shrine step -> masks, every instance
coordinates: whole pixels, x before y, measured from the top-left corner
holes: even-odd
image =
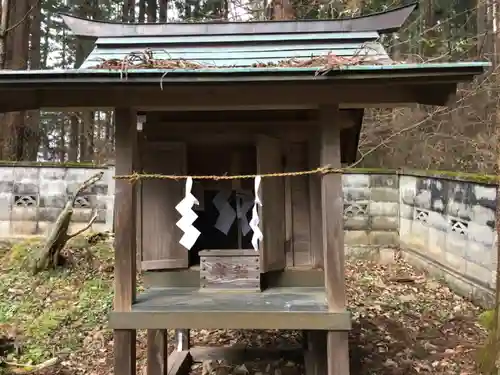
[[[279,288],[270,288],[258,293],[251,291],[246,291],[223,293],[217,290],[210,291],[206,290],[202,291],[197,288],[160,288],[152,289],[139,295],[130,312],[114,312],[110,314],[110,327],[116,329],[162,329],[166,328],[177,329],[295,329],[344,331],[351,329],[351,320],[350,313],[345,310],[330,312],[327,307],[324,288],[310,287],[283,287]]]

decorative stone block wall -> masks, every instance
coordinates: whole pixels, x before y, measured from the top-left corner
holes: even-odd
[[[114,185],[112,177],[115,169],[82,168],[78,167],[64,168],[58,167],[0,166],[0,237],[7,237],[45,234],[56,220],[63,208],[69,196],[73,194],[83,181],[100,171],[104,172],[103,179],[83,193],[76,201],[70,231],[75,231],[85,226],[93,215],[97,212],[97,218],[91,229],[97,231],[108,230],[113,221],[113,207]]]
[[[347,254],[362,253],[380,251],[380,249],[395,248],[399,245],[399,236],[398,232],[399,222],[399,185],[398,176],[393,174],[343,174],[344,209],[344,227],[345,233],[344,238]]]
[[[400,247],[405,250],[405,257],[413,264],[418,264],[443,277],[458,289],[466,291],[475,299],[482,299],[488,304],[495,286],[496,254],[495,208],[496,204],[496,187],[491,185],[422,176],[400,176]]]
[[[410,263],[423,268],[444,279],[458,292],[486,305],[491,304],[495,285],[496,255],[495,209],[496,201],[496,185],[464,181],[456,179],[421,175],[412,172],[404,174],[388,173],[347,173],[343,175],[345,247],[348,256],[364,256],[390,261],[398,249]],[[34,166],[0,166],[0,237],[9,237],[45,234],[58,217],[67,199],[83,181],[99,171],[104,171],[103,179],[87,191],[77,200],[70,231],[75,231],[83,227],[95,212],[99,215],[91,230],[104,231],[113,229],[114,168],[102,168]]]

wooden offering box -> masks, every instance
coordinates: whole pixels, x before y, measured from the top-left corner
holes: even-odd
[[[261,291],[260,278],[260,271],[259,252],[254,250],[222,249],[224,250],[206,250],[200,251],[200,288],[208,290],[250,290]]]

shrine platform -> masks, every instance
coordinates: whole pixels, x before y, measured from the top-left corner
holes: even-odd
[[[349,311],[328,312],[324,287],[286,287],[270,288],[260,292],[205,290],[197,288],[179,287],[169,287],[167,288],[152,288],[139,295],[130,312],[111,312],[109,321],[110,327],[115,329],[262,329],[327,330],[342,331],[351,329],[351,318]]]

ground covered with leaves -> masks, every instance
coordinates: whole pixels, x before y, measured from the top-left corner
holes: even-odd
[[[76,238],[64,253],[70,262],[65,269],[32,276],[25,266],[27,257],[39,245],[34,240],[18,244],[0,243],[0,368],[0,373],[32,373],[36,365],[45,364],[46,368],[34,372],[43,375],[67,374],[106,375],[112,373],[112,334],[106,327],[107,314],[112,304],[112,252],[109,246],[103,243],[92,246],[93,259],[90,263],[81,249],[86,246],[85,240]],[[478,374],[475,363],[477,349],[485,340],[486,332],[477,321],[481,310],[466,300],[452,293],[446,286],[413,269],[402,261],[392,265],[379,265],[367,261],[357,260],[348,262],[347,271],[349,307],[353,315],[353,327],[350,337],[351,366],[353,374],[401,375],[422,374]],[[219,346],[237,344],[260,346],[287,345],[301,343],[300,332],[199,330],[192,332],[193,344]],[[298,375],[303,372],[300,364],[282,360],[271,363],[249,363],[233,366],[225,363],[215,362],[193,365],[193,374],[223,374]],[[145,364],[145,332],[139,332],[138,366],[140,374]]]

